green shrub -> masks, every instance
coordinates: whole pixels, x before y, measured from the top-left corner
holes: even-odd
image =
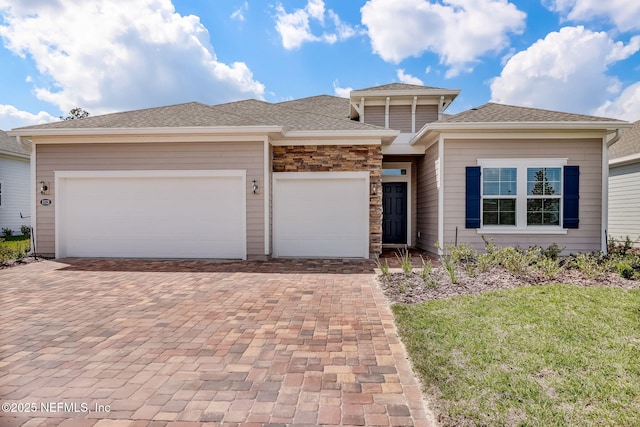
[[[454,246],[446,246],[454,263],[467,263],[474,262],[477,258],[477,252],[471,245],[464,243]]]
[[[383,264],[378,257],[377,259],[376,257],[376,264],[377,268],[379,268],[383,277],[383,278],[388,279],[390,276],[389,266],[388,261],[385,257],[384,262]]]
[[[408,248],[397,250],[396,257],[400,261],[400,265],[405,276],[410,276],[413,270],[413,266],[411,260]]]
[[[558,259],[560,254],[566,248],[564,247],[560,248],[556,243],[554,243],[545,248],[540,248],[540,251],[541,255],[552,260],[556,260]]]
[[[580,253],[580,254],[572,256],[568,263],[570,267],[576,268],[582,272],[586,276],[590,278],[594,278],[603,274],[606,270],[606,263],[602,262],[601,257],[591,253]]]
[[[618,274],[622,277],[626,279],[632,279],[634,276],[635,272],[633,268],[629,263],[625,262],[620,262],[616,264],[616,269]]]
[[[31,234],[31,227],[27,225],[22,225],[20,229],[21,230],[21,234],[26,236],[30,236]]]
[[[554,279],[558,274],[560,270],[560,266],[557,258],[555,259],[548,257],[544,257],[536,262],[535,266],[538,271],[542,273],[545,278]]]
[[[527,275],[529,268],[539,258],[540,254],[539,248],[533,247],[526,251],[519,248],[509,247],[505,247],[499,249],[495,254],[496,261],[507,269],[511,273],[515,275]]]
[[[430,259],[424,260],[421,255],[421,266],[420,275],[424,282],[427,283],[432,271],[432,264]]]
[[[9,228],[2,228],[2,235],[5,237],[11,237],[13,234],[13,230]]]

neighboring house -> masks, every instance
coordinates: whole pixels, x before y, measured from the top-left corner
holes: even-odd
[[[634,123],[632,128],[624,131],[619,141],[611,146],[609,150],[609,209],[608,236],[618,242],[624,242],[627,236],[634,241],[636,246],[640,246],[640,120]]]
[[[273,104],[253,99],[214,106],[192,103],[112,114],[17,129],[11,133],[35,146],[35,181],[48,189],[42,192],[34,190],[36,235],[39,252],[60,257],[263,258],[272,257],[367,257],[381,253],[383,245],[419,247],[436,254],[436,241],[443,245],[466,242],[482,249],[484,236],[502,244],[525,246],[558,244],[570,252],[606,249],[607,183],[606,142],[629,123],[623,121],[490,103],[455,115],[443,115],[460,91],[403,84],[390,84],[351,92],[350,100],[324,95]]]
[[[7,228],[12,230],[14,235],[21,234],[21,225],[29,225],[30,208],[31,204],[29,152],[19,145],[15,137],[11,137],[5,132],[0,130],[0,230]],[[21,219],[21,213],[25,218]]]

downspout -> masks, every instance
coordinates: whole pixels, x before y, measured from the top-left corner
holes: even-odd
[[[608,251],[607,232],[608,224],[608,194],[609,168],[608,149],[620,140],[623,131],[620,129],[616,129],[615,137],[605,143],[603,138],[602,153],[602,212],[601,214],[602,218],[601,237],[601,251],[606,254]]]
[[[32,140],[23,140],[21,136],[17,135],[16,140],[21,147],[26,151],[30,152],[30,207],[30,221],[33,246],[31,249],[31,253],[36,253],[34,248],[37,248],[37,215],[37,203],[36,198],[37,198],[35,182],[36,182],[36,154],[35,145]],[[29,141],[29,143],[25,142]]]
[[[609,148],[620,140],[623,131],[620,129],[616,129],[616,133],[614,137],[609,141],[607,142],[606,146],[607,150]]]
[[[444,96],[442,96],[440,97],[440,101],[438,104],[438,120],[441,120],[445,103],[444,100]]]

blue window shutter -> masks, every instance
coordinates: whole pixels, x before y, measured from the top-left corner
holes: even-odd
[[[480,212],[481,196],[481,183],[480,179],[481,173],[481,166],[475,166],[471,167],[466,167],[466,187],[465,228],[480,228],[481,224]]]
[[[563,228],[578,228],[579,224],[579,166],[564,166],[564,173],[563,198]]]

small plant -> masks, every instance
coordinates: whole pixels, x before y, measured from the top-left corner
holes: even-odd
[[[404,294],[406,293],[408,289],[408,285],[404,282],[403,282],[398,285],[398,292],[402,294]]]
[[[552,260],[557,260],[559,256],[565,248],[564,247],[560,248],[556,243],[552,243],[554,244],[549,245],[546,249],[540,248],[540,254],[543,256]]]
[[[13,234],[13,230],[9,228],[2,228],[2,235],[5,237],[11,237]]]
[[[21,234],[26,236],[30,236],[31,234],[31,227],[27,225],[22,225],[20,228]]]
[[[456,284],[458,283],[455,270],[456,266],[455,263],[450,255],[445,255],[441,257],[441,261],[450,278],[452,284]]]
[[[423,281],[426,283],[430,277],[433,267],[430,259],[425,260],[421,255],[421,266],[420,275]]]
[[[498,250],[495,255],[496,260],[510,272],[514,275],[521,276],[526,275],[529,269],[529,266],[532,265],[539,256],[539,248],[534,247],[525,251],[519,248],[505,247]]]
[[[490,270],[491,268],[495,266],[495,259],[494,254],[489,253],[486,253],[478,255],[477,262],[478,269],[482,272],[486,272]]]
[[[408,249],[406,248],[400,250],[395,254],[400,263],[403,272],[406,277],[410,276],[413,270],[413,267]]]
[[[584,275],[590,278],[594,278],[599,276],[604,273],[605,269],[601,264],[599,258],[593,254],[585,253],[580,253],[580,254],[573,256],[571,264],[581,271]]]
[[[635,272],[633,268],[629,263],[625,262],[620,262],[616,264],[616,269],[618,274],[622,277],[626,279],[633,279]]]
[[[378,269],[380,269],[383,278],[388,279],[390,278],[390,274],[388,261],[385,257],[384,262],[383,264],[378,257],[377,259],[376,257],[376,265]]]
[[[470,244],[462,243],[456,246],[447,246],[454,263],[468,263],[475,262],[477,256],[477,252]]]
[[[536,264],[536,268],[542,273],[544,277],[551,279],[555,278],[558,274],[560,270],[560,266],[558,260],[550,257],[542,257]]]

